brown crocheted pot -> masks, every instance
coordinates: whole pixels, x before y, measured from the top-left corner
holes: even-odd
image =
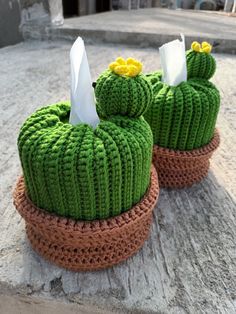
[[[128,211],[118,216],[104,220],[98,220],[90,222],[86,221],[78,221],[57,216],[35,207],[26,195],[23,177],[21,177],[17,183],[14,193],[14,204],[21,216],[25,219],[26,225],[26,232],[33,249],[46,259],[62,267],[76,271],[96,270],[112,266],[121,262],[131,256],[141,248],[144,242],[148,238],[152,217],[152,212],[157,200],[159,192],[157,173],[152,165],[150,185],[148,191],[141,201]]]
[[[220,141],[219,131],[215,130],[214,136],[210,143],[200,148],[189,151],[179,151],[165,148],[154,145],[153,150],[153,164],[155,165],[158,175],[159,183],[160,187],[167,188],[179,188],[188,187],[200,181],[207,175],[209,168],[210,164],[209,160],[213,153],[219,145]]]

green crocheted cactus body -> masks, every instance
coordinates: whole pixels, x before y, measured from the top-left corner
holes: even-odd
[[[173,87],[167,85],[161,81],[155,82],[153,88],[155,89],[153,101],[146,112],[144,116],[151,127],[153,134],[153,138],[154,144],[164,147],[177,150],[191,150],[202,146],[209,143],[213,136],[220,103],[220,96],[218,91],[212,83],[206,80],[194,78],[180,84],[180,85]]]
[[[153,93],[151,85],[144,75],[140,74],[135,77],[123,76],[118,75],[110,70],[105,70],[99,77],[96,83],[95,94],[97,102],[97,110],[100,117],[109,117],[117,114],[124,115],[131,117],[138,117],[142,115],[146,110],[148,105],[152,99]]]
[[[162,71],[156,71],[154,72],[153,72],[146,74],[145,75],[150,84],[151,84],[153,92],[153,95],[155,95],[158,91],[160,87],[159,83],[160,83],[162,76]]]
[[[216,69],[216,62],[214,58],[210,53],[202,52],[198,52],[191,49],[186,52],[187,72],[188,79],[193,78],[202,78],[207,80],[211,78],[214,74]]]
[[[129,209],[143,197],[149,185],[152,148],[152,134],[149,126],[143,117],[135,118],[130,118],[119,115],[111,117],[105,121],[101,121],[99,125],[94,130],[86,124],[80,124],[73,126],[67,122],[70,110],[70,104],[66,102],[45,107],[37,111],[27,119],[21,129],[18,140],[18,146],[27,193],[32,202],[39,207],[62,216],[69,217],[79,220],[103,219],[117,215]]]

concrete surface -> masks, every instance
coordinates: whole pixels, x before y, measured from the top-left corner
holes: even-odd
[[[55,38],[61,38],[73,40],[79,35],[85,37],[87,42],[98,43],[115,43],[133,45],[144,47],[157,47],[165,43],[170,40],[176,39],[180,33],[185,34],[187,45],[190,45],[193,40],[209,40],[215,47],[215,52],[236,53],[236,18],[216,13],[186,10],[172,10],[157,8],[150,9],[145,9],[126,11],[115,11],[81,17],[66,19],[61,27],[52,28],[47,30],[46,37]]]
[[[109,314],[110,312],[104,310],[97,307],[91,306],[88,304],[84,305],[80,302],[79,304],[71,302],[70,304],[66,302],[58,301],[53,298],[42,298],[31,296],[24,296],[14,295],[12,296],[0,295],[0,313],[3,314],[76,314]]]
[[[213,313],[236,314],[236,213],[235,209],[236,185],[235,159],[236,155],[236,109],[235,72],[236,56],[216,54],[218,68],[214,81],[220,89],[222,97],[222,104],[217,124],[220,130],[222,142],[212,161],[211,171],[205,180],[189,189],[177,190],[162,190],[159,201],[154,213],[154,221],[149,239],[139,253],[122,264],[104,271],[89,273],[73,273],[59,268],[45,261],[32,250],[25,236],[24,223],[13,207],[11,194],[17,177],[21,172],[16,145],[16,139],[21,125],[27,116],[42,105],[69,98],[69,54],[70,44],[60,42],[48,44],[47,42],[20,44],[0,50],[0,85],[1,95],[0,118],[1,127],[0,140],[1,153],[0,158],[0,231],[0,314],[52,313],[56,310],[57,314],[64,313],[151,313],[160,314]],[[94,80],[118,55],[133,56],[144,62],[145,71],[157,70],[160,65],[157,50],[151,49],[129,48],[122,46],[87,45],[87,52]]]

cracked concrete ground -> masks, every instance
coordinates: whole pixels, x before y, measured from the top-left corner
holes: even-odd
[[[0,118],[1,127],[0,142],[1,151],[0,158],[0,198],[1,202],[0,213],[0,313],[58,313],[109,313],[113,312],[126,313],[197,313],[236,313],[236,213],[235,209],[236,183],[235,166],[236,148],[235,129],[236,109],[235,72],[236,56],[216,54],[218,68],[214,80],[220,90],[222,98],[221,108],[217,124],[221,134],[221,145],[212,160],[211,171],[206,179],[191,188],[180,190],[162,190],[154,215],[154,221],[149,239],[139,253],[122,264],[101,272],[73,273],[59,268],[45,261],[32,250],[25,236],[24,223],[12,205],[12,191],[17,177],[21,172],[16,143],[17,134],[21,125],[29,114],[42,105],[69,98],[69,56],[70,44],[63,42],[44,43],[40,42],[27,43],[0,49],[0,89],[1,93]],[[146,71],[156,70],[160,67],[158,51],[153,49],[130,48],[122,46],[88,45],[87,50],[93,78],[96,79],[100,72],[117,56],[133,56],[143,61]]]

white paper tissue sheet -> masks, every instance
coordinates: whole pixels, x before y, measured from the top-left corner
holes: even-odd
[[[182,41],[178,40],[178,39],[165,44],[159,48],[160,55],[161,65],[163,72],[163,74],[162,81],[168,85],[172,86],[176,86],[182,82],[187,80],[187,69],[186,65],[185,46],[185,42],[184,37],[185,36],[181,35]]]
[[[71,109],[69,121],[72,125],[76,125],[79,123],[86,123],[90,125],[95,128],[99,122],[99,118],[96,111],[95,99],[94,94],[94,90],[92,86],[92,81],[87,57],[84,44],[82,38],[78,37],[74,43],[71,49],[70,53],[71,75]]]

